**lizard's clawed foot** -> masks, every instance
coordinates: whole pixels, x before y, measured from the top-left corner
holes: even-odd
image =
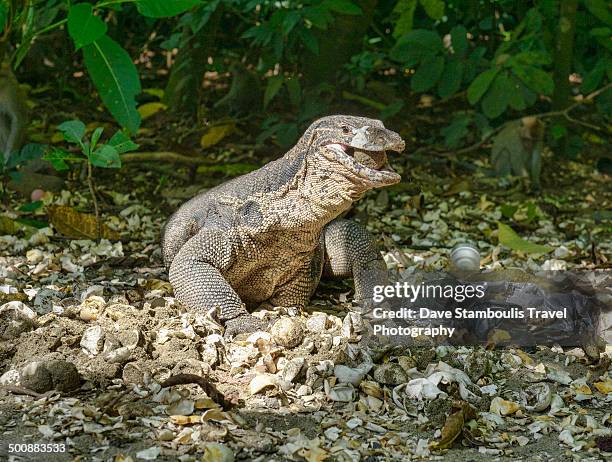
[[[242,333],[249,333],[257,331],[265,331],[269,325],[268,323],[256,317],[249,314],[245,314],[229,320],[225,322],[225,329],[224,338],[231,338]]]

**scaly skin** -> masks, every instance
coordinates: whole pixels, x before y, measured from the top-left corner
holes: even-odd
[[[165,264],[169,269],[169,278],[178,300],[190,310],[199,311],[218,308],[219,318],[225,325],[227,336],[266,328],[264,323],[248,313],[247,308],[253,308],[265,302],[277,306],[305,306],[323,276],[354,277],[356,302],[366,305],[372,294],[372,286],[386,283],[386,266],[371,237],[361,225],[337,218],[368,190],[397,183],[401,177],[387,165],[384,151],[403,151],[404,143],[398,134],[385,129],[381,121],[360,117],[338,115],[323,118],[313,123],[294,147],[283,157],[266,165],[258,170],[234,179],[195,197],[181,206],[165,226],[162,244]],[[351,156],[354,152],[363,163],[359,163]]]

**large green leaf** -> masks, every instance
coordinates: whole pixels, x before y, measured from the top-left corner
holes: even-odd
[[[451,41],[452,47],[456,55],[460,56],[464,56],[467,52],[469,44],[467,38],[467,30],[463,25],[459,25],[450,30]]]
[[[269,78],[264,94],[264,107],[267,107],[268,105],[276,95],[281,88],[285,78],[281,75],[276,75],[278,76],[273,76]]]
[[[510,227],[498,221],[498,235],[499,243],[514,250],[529,254],[542,253],[548,253],[553,250],[551,247],[537,244],[528,241],[522,238]]]
[[[524,110],[527,106],[524,96],[524,85],[514,75],[510,75],[510,86],[511,88],[509,96],[508,103],[511,108],[515,110],[520,111]]]
[[[121,168],[121,159],[116,149],[112,146],[108,144],[104,144],[92,152],[89,158],[91,164],[97,167],[108,168]]]
[[[169,17],[178,15],[192,8],[197,5],[204,3],[202,0],[137,0],[136,4],[139,12],[144,16],[156,18]]]
[[[318,39],[309,29],[303,28],[299,29],[300,37],[302,42],[309,51],[318,56],[319,52]]]
[[[464,72],[464,63],[461,61],[452,59],[454,60],[447,61],[438,86],[438,93],[440,97],[445,98],[454,94],[459,90],[462,80]]]
[[[350,15],[358,15],[362,14],[361,8],[353,2],[349,0],[324,0],[322,6],[332,11],[343,14]]]
[[[417,4],[417,0],[399,0],[392,11],[400,16],[396,19],[393,35],[396,39],[411,31],[413,27],[413,21],[415,9]]]
[[[510,81],[505,73],[499,73],[486,93],[482,101],[482,108],[485,115],[491,119],[495,118],[504,113],[509,103],[510,94],[513,90]]]
[[[468,88],[467,93],[467,98],[469,103],[473,105],[478,102],[488,89],[495,77],[499,71],[499,68],[495,68],[489,69],[477,76]]]
[[[67,170],[70,168],[67,161],[82,161],[86,160],[82,157],[79,157],[64,150],[56,147],[51,147],[49,151],[43,156],[43,160],[50,162],[54,169],[58,171],[62,171]]]
[[[390,56],[395,60],[410,66],[415,64],[422,60],[443,52],[444,48],[441,38],[436,32],[423,29],[415,29],[400,37],[395,45],[390,52]]]
[[[117,131],[110,139],[107,144],[111,146],[120,154],[137,149],[139,145],[135,143],[127,136],[121,131]]]
[[[93,9],[91,3],[79,3],[70,7],[68,14],[68,31],[74,42],[77,50],[84,46],[92,43],[105,34],[107,30],[107,25],[98,17],[93,15]]]
[[[6,25],[6,23],[8,16],[8,3],[6,2],[1,2],[0,5],[0,32],[3,32]]]
[[[58,130],[63,134],[65,140],[74,143],[80,144],[86,130],[85,124],[79,120],[72,120],[64,122],[58,126]]]
[[[519,79],[524,82],[527,87],[540,94],[545,95],[552,95],[554,88],[554,83],[551,75],[539,68],[534,66],[524,66],[515,62],[511,65],[512,70]]]
[[[414,92],[424,92],[430,89],[436,85],[440,78],[444,69],[444,57],[440,56],[434,56],[424,60],[416,71],[411,80],[411,87]]]
[[[444,15],[445,6],[445,2],[441,0],[420,0],[420,2],[429,17],[435,20],[440,20]]]
[[[525,51],[519,53],[512,57],[512,61],[525,65],[540,65],[550,64],[552,61],[550,56],[548,53],[539,51]]]
[[[83,47],[84,60],[88,71],[105,105],[121,126],[134,133],[139,129],[141,119],[136,107],[135,96],[141,92],[141,86],[136,68],[127,52],[119,45],[107,36],[103,36],[92,44]]]
[[[610,10],[610,4],[603,0],[585,0],[585,5],[592,14],[603,22],[608,25],[612,25],[612,14]]]

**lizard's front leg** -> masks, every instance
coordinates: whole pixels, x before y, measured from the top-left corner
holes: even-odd
[[[334,219],[324,229],[325,251],[325,263],[322,275],[329,277],[353,277],[355,288],[355,302],[366,309],[372,307],[374,286],[388,284],[388,275],[386,265],[370,233],[360,224],[344,219]]]
[[[211,309],[219,308],[219,320],[224,323],[226,336],[231,336],[243,332],[251,332],[265,328],[267,324],[248,313],[244,304],[236,292],[225,279],[222,274],[232,263],[232,255],[231,248],[225,236],[218,232],[207,230],[201,230],[185,244],[174,258],[169,271],[169,279],[177,299],[182,304],[189,310],[205,312]]]

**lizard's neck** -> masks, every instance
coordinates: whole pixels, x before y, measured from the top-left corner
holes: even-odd
[[[360,198],[371,187],[353,176],[344,166],[321,155],[305,155],[300,167],[291,180],[274,194],[275,209],[284,211],[280,217],[280,224],[282,229],[298,229],[303,228],[305,232],[311,231],[318,232],[328,223],[350,208],[354,202]],[[291,151],[284,157],[289,161],[296,154]]]

